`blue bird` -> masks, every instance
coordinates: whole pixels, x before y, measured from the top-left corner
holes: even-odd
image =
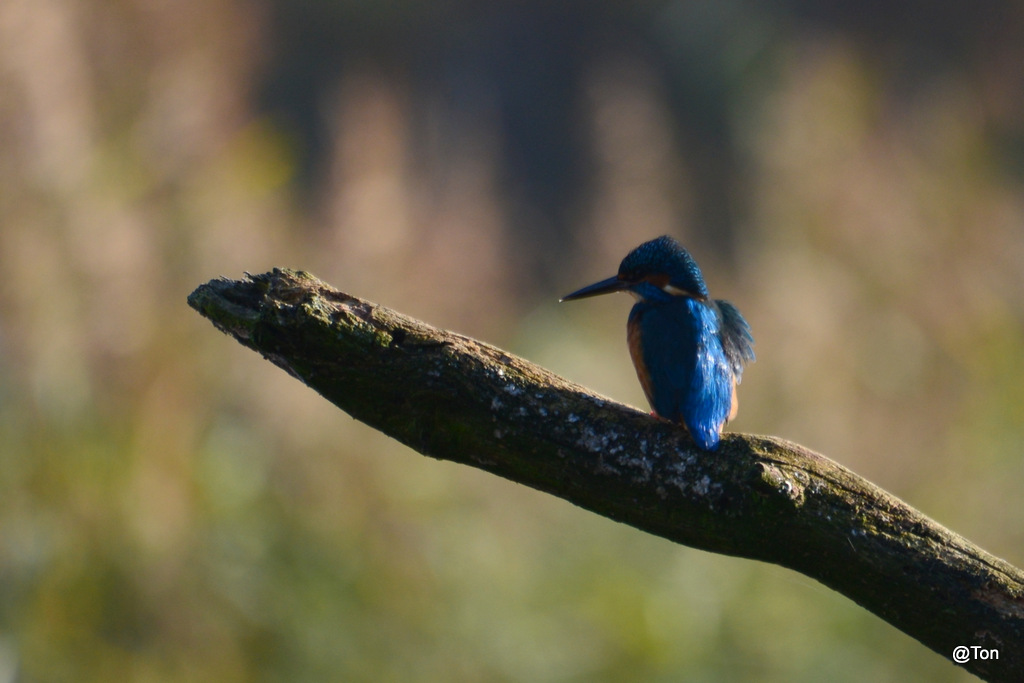
[[[727,301],[711,299],[698,265],[689,253],[672,237],[663,236],[639,245],[623,259],[617,275],[580,289],[562,298],[567,301],[618,291],[630,292],[637,300],[630,313],[627,328],[628,347],[642,388],[656,415],[683,424],[699,446],[709,451],[717,448],[723,426],[737,413],[736,385],[740,382],[745,363],[754,361],[753,340],[749,326],[736,307]]]

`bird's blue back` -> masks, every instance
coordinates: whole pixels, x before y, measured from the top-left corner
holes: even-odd
[[[682,296],[640,300],[631,311],[628,325],[631,354],[647,398],[659,416],[684,423],[691,435],[703,449],[712,450],[717,447],[722,427],[729,418],[733,405],[735,383],[739,381],[744,362],[753,359],[752,340],[747,323],[732,305],[724,301],[704,300]]]

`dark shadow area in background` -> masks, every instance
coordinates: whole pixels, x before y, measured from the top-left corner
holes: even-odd
[[[535,252],[523,260],[534,269],[523,276],[542,287],[557,283],[552,274],[561,266],[559,255],[573,251],[568,229],[573,210],[588,183],[591,156],[579,119],[581,83],[586,73],[601,61],[625,55],[642,60],[662,82],[677,146],[693,170],[694,223],[704,239],[729,254],[743,219],[744,193],[734,129],[737,109],[747,104],[743,93],[772,78],[772,60],[799,33],[841,34],[875,59],[892,98],[906,98],[948,70],[967,70],[978,87],[978,106],[986,108],[1005,165],[1017,174],[1024,172],[1024,96],[1006,93],[1023,93],[1021,32],[1024,10],[1016,3],[850,2],[728,2],[556,3],[539,2],[363,4],[308,0],[300,3],[274,1],[268,33],[271,44],[260,100],[263,107],[300,140],[300,191],[316,195],[330,148],[329,100],[346,74],[369,67],[405,84],[415,112],[427,111],[429,98],[441,98],[441,128],[456,137],[463,118],[484,110],[497,111],[507,224],[516,234],[516,243]]]

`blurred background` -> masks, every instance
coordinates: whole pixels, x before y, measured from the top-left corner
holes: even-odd
[[[184,303],[202,281],[280,266],[306,269],[345,291],[512,350],[613,398],[645,408],[625,347],[626,296],[558,306],[559,295],[614,273],[622,256],[640,242],[667,232],[682,240],[702,265],[713,295],[734,300],[753,326],[758,360],[745,374],[736,430],[789,438],[834,458],[1009,562],[1024,565],[1024,12],[1021,2],[646,0],[626,2],[267,0],[3,0],[0,4],[0,683],[8,681],[962,681],[974,679],[845,598],[792,571],[679,547],[484,473],[423,458],[349,418],[272,365],[218,332]]]

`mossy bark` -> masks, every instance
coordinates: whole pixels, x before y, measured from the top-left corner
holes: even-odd
[[[694,548],[774,563],[799,571],[843,594],[950,660],[956,645],[998,650],[998,659],[971,658],[961,666],[990,681],[1024,681],[1024,572],[993,556],[845,468],[798,445],[780,439],[728,433],[715,453],[700,452],[682,428],[600,397],[529,362],[487,344],[443,330],[335,290],[306,273],[278,270],[239,281],[215,280],[194,290],[188,303],[225,332],[278,365],[349,414],[426,455],[473,466],[560,497],[602,515]]]

